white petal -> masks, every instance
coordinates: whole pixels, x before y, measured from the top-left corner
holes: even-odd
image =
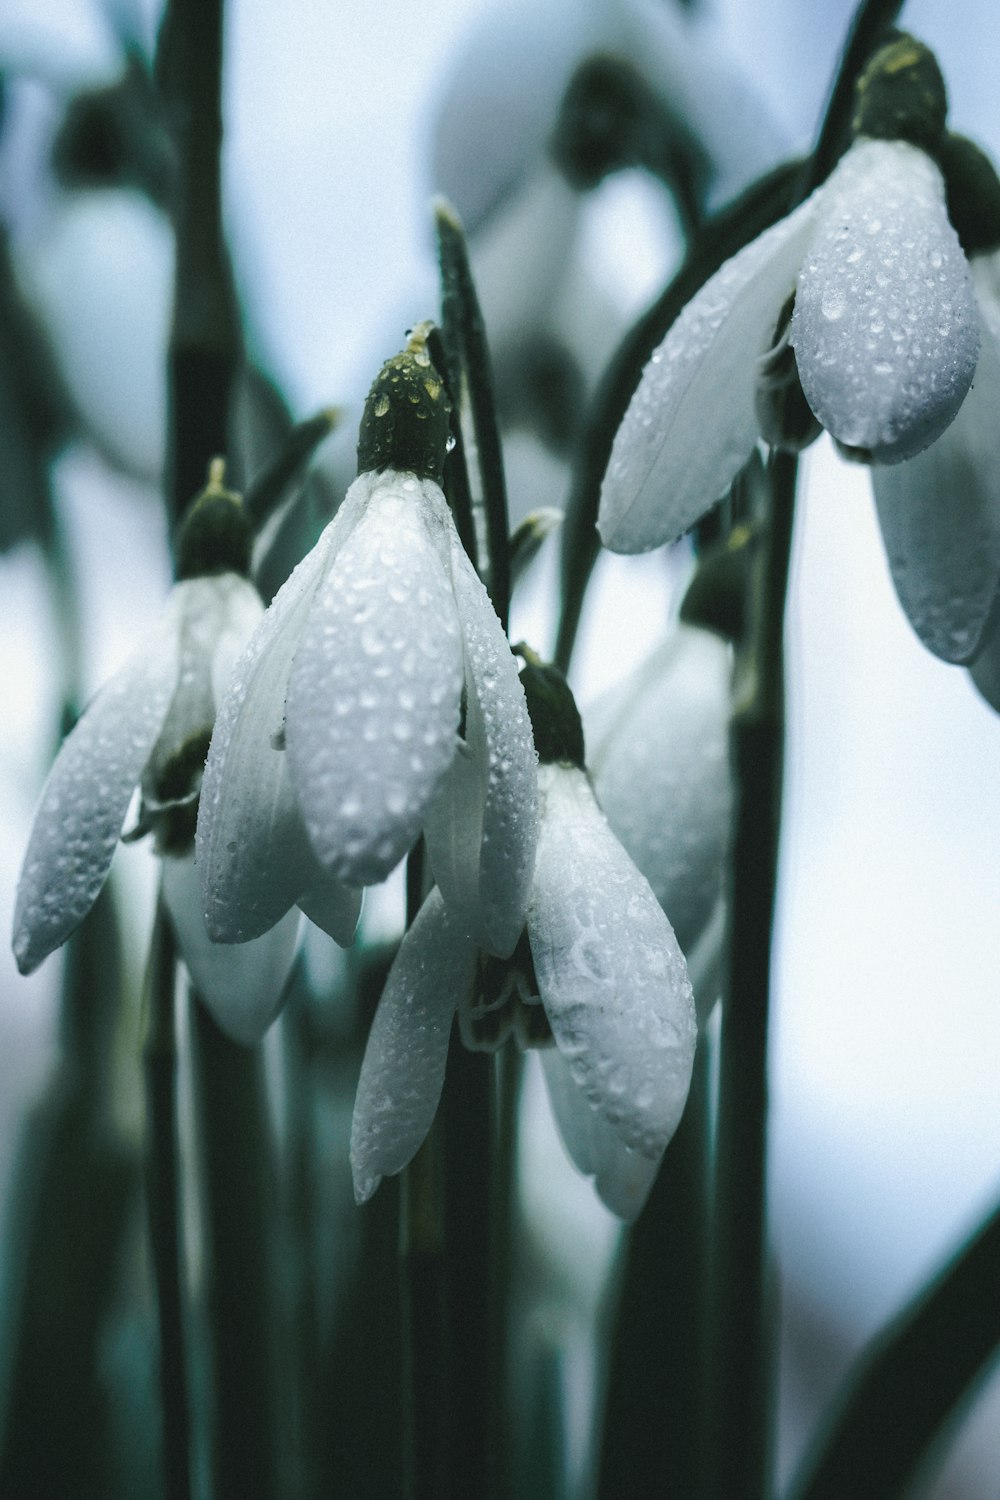
[[[470,938],[501,958],[510,955],[524,926],[537,842],[537,761],[525,699],[514,657],[485,590],[451,528],[451,570],[464,645],[467,712],[465,744],[460,746],[425,823],[425,834],[431,866],[450,913]]]
[[[179,670],[179,613],[176,595],[172,594],[158,626],[114,677],[95,696],[63,744],[42,791],[20,877],[14,917],[14,951],[21,973],[30,973],[51,951],[60,946],[88,913],[106,879],[130,800],[168,713]]]
[[[547,1090],[559,1131],[570,1158],[583,1174],[595,1177],[595,1189],[607,1208],[627,1222],[633,1222],[644,1205],[659,1168],[660,1158],[651,1160],[626,1146],[613,1126],[601,1116],[574,1081],[565,1058],[557,1048],[545,1048],[540,1053]]]
[[[295,951],[300,920],[298,911],[291,911],[264,935],[244,944],[215,944],[209,937],[202,912],[200,888],[192,856],[163,859],[163,895],[180,952],[199,998],[206,1004],[217,1024],[232,1040],[246,1046],[257,1044],[279,1012]]]
[[[731,825],[732,789],[728,742],[731,665],[729,647],[712,632],[681,624],[632,678],[616,712],[597,733],[591,733],[592,714],[585,715],[589,764],[598,800],[612,829],[649,883],[673,926],[682,950],[686,953],[709,918],[721,891]],[[605,718],[599,702],[592,717]]]
[[[818,196],[814,196],[724,264],[687,305],[647,364],[615,440],[602,488],[598,526],[605,545],[618,552],[642,552],[677,538],[723,495],[751,452],[759,432],[755,403],[758,359],[772,344],[780,311],[791,293],[814,220]]]
[[[361,910],[363,897],[362,889],[348,886],[324,874],[317,863],[317,879],[298,898],[299,907],[309,919],[344,948],[352,945]]]
[[[240,942],[260,935],[281,918],[314,877],[315,866],[292,790],[286,750],[275,747],[283,728],[289,670],[318,588],[331,559],[360,512],[367,486],[357,493],[353,489],[319,541],[276,595],[235,669],[230,688],[220,708],[205,769],[198,816],[196,851],[208,929],[216,941]]]
[[[216,575],[194,578],[177,583],[174,591],[179,619],[180,663],[177,686],[163,730],[151,756],[144,781],[153,789],[160,772],[190,738],[211,732],[219,702],[234,665],[265,612],[258,592],[249,581],[231,572]]]
[[[979,353],[979,323],[968,265],[947,216],[941,172],[926,154],[905,142],[860,140],[847,153],[823,190],[822,211],[799,277],[791,333],[802,389],[815,415],[842,444],[867,451],[876,462],[893,463],[912,456],[935,440],[954,417],[970,385]]]
[[[557,765],[540,768],[541,826],[528,930],[539,990],[558,1046],[568,1061],[574,1080],[629,1147],[653,1160],[661,1153],[681,1117],[690,1082],[697,1032],[691,986],[676,938],[649,886],[607,826],[583,772]]]
[[[1000,580],[1000,346],[987,329],[973,384],[953,423],[930,448],[903,464],[872,469],[872,480],[883,540],[899,600],[915,631],[929,650],[946,661],[966,662],[976,654]]]
[[[399,1172],[411,1160],[428,1133],[441,1095],[453,1016],[460,997],[473,981],[476,948],[465,939],[447,914],[439,891],[431,892],[406,935],[392,967],[371,1028],[360,1075],[353,1116],[350,1152],[356,1199],[360,1204],[372,1196],[383,1176]]]
[[[345,542],[316,597],[293,664],[288,687],[287,744],[293,782],[310,840],[323,866],[337,878],[357,886],[382,881],[417,840],[427,807],[456,751],[462,681],[462,648],[452,588],[441,556],[447,537],[434,535],[439,520],[424,502],[424,489],[441,494],[432,482],[388,471],[376,479],[366,511]]]

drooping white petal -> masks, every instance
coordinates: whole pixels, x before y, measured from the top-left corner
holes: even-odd
[[[424,829],[431,866],[451,915],[480,946],[501,957],[510,955],[524,926],[537,842],[537,762],[524,694],[513,655],[494,610],[452,527],[451,532],[451,572],[464,646],[466,697],[466,734],[428,814]]]
[[[651,1159],[630,1149],[612,1126],[589,1101],[572,1077],[566,1060],[557,1048],[544,1048],[540,1053],[547,1090],[562,1140],[572,1161],[583,1174],[595,1177],[595,1189],[607,1208],[627,1222],[633,1222],[644,1205],[659,1168],[660,1158]]]
[[[372,1024],[361,1069],[353,1116],[350,1153],[356,1199],[361,1204],[373,1195],[382,1177],[399,1172],[413,1157],[429,1131],[441,1094],[452,1021],[458,1001],[473,979],[476,952],[448,915],[439,891],[434,888],[424,902],[395,959]]]
[[[179,666],[179,602],[174,592],[157,627],[113,678],[99,691],[61,747],[42,792],[18,884],[14,921],[14,951],[21,973],[30,973],[46,956],[65,941],[90,910],[107,876],[129,803],[162,728],[177,682]]]
[[[674,933],[648,885],[607,825],[584,772],[559,765],[540,767],[540,835],[527,928],[539,989],[558,1046],[567,1059],[574,1080],[628,1146],[652,1160],[658,1158],[680,1120],[690,1083],[697,1031],[690,981]]]
[[[596,703],[594,717],[604,724],[592,735],[590,714],[585,715],[589,764],[597,797],[611,827],[650,885],[672,924],[682,950],[687,952],[708,920],[721,891],[731,824],[732,792],[728,739],[731,664],[728,645],[710,631],[681,624],[630,680],[611,718]]]
[[[175,586],[179,624],[180,661],[177,685],[164,728],[151,755],[144,780],[153,789],[161,771],[191,738],[211,732],[217,708],[236,662],[263,616],[264,606],[256,589],[249,581],[231,572],[185,580]]]
[[[447,539],[433,536],[439,520],[424,502],[425,489],[439,492],[433,483],[389,470],[375,479],[367,509],[343,545],[316,596],[294,660],[288,684],[287,747],[295,793],[316,855],[332,875],[354,886],[381,882],[415,842],[429,804],[456,750],[463,674],[462,646],[451,584],[439,550]]]
[[[163,896],[180,952],[197,993],[223,1032],[236,1042],[248,1046],[257,1044],[279,1012],[295,951],[300,921],[298,911],[290,911],[264,935],[243,944],[215,944],[209,937],[202,912],[201,893],[192,855],[177,858],[167,857],[163,860],[162,881]]]
[[[644,552],[680,536],[724,493],[751,453],[759,431],[755,402],[758,358],[772,345],[780,312],[791,292],[813,226],[817,200],[815,195],[723,265],[683,310],[646,367],[615,440],[602,488],[598,525],[603,542],[614,551]]]
[[[952,424],[931,447],[902,465],[872,468],[872,481],[882,535],[898,598],[916,633],[928,649],[945,661],[966,662],[976,655],[1000,579],[1000,342],[986,326],[973,384]]]
[[[913,456],[934,441],[954,418],[972,380],[980,350],[979,323],[967,261],[946,213],[942,173],[924,152],[902,141],[859,140],[847,153],[822,191],[822,210],[799,276],[791,333],[802,389],[816,417],[842,444],[868,452],[877,463],[894,463]]]
[[[349,947],[353,941],[362,906],[363,893],[361,889],[349,886],[326,875],[317,864],[316,878],[298,898],[298,905],[307,917],[343,947]]]
[[[315,865],[291,787],[286,752],[281,746],[289,670],[317,590],[332,557],[361,513],[368,485],[353,488],[317,544],[277,593],[233,673],[231,685],[221,704],[204,773],[196,836],[196,852],[208,930],[216,942],[241,942],[260,935],[281,918],[314,877]]]

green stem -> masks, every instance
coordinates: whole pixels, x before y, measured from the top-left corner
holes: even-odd
[[[149,1231],[156,1286],[160,1340],[160,1384],[163,1426],[165,1500],[185,1500],[191,1494],[189,1400],[186,1359],[176,1096],[177,1063],[174,1004],[177,969],[173,936],[162,907],[158,907],[151,947],[146,996],[148,1023],[144,1052],[147,1133],[145,1175]]]
[[[193,995],[191,1009],[195,1097],[200,1140],[206,1263],[208,1352],[213,1379],[212,1434],[213,1500],[267,1500],[281,1494],[277,1420],[278,1381],[274,1287],[274,1237],[276,1222],[270,1138],[261,1050],[243,1048],[225,1038],[205,1008]]]
[[[792,531],[797,463],[795,456],[778,453],[771,458],[771,524],[759,563],[758,596],[752,603],[750,643],[738,662],[731,748],[737,792],[730,905],[730,973],[723,1004],[720,1053],[712,1281],[713,1335],[710,1368],[710,1446],[715,1468],[713,1494],[720,1500],[761,1500],[768,1494],[770,1365],[764,1317],[767,1058],[771,958],[778,860],[784,741],[783,625]]]
[[[704,1435],[701,1429],[705,1350],[710,1060],[704,1037],[700,1040],[694,1078],[682,1122],[669,1146],[647,1204],[627,1236],[606,1393],[598,1495],[605,1500],[624,1495],[656,1495],[694,1498],[703,1495],[701,1468]]]
[[[170,0],[157,51],[157,71],[173,130],[179,165],[174,217],[176,236],[175,298],[169,357],[170,429],[169,455],[171,507],[174,521],[204,484],[208,460],[228,450],[230,392],[242,352],[238,317],[223,229],[221,191],[223,0]]]
[[[929,1286],[888,1326],[862,1358],[846,1393],[817,1447],[790,1488],[790,1500],[839,1500],[846,1495],[863,1493],[889,1500],[903,1494],[943,1425],[1000,1348],[1000,1206]]]
[[[408,1500],[439,1500],[450,1493],[450,1430],[448,1404],[445,1232],[442,1194],[440,1130],[437,1123],[402,1176],[400,1214],[400,1257],[403,1321],[404,1419],[405,1486]]]

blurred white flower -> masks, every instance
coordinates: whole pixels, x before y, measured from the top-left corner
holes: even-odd
[[[267,930],[295,901],[338,938],[346,909],[352,931],[362,886],[383,881],[426,827],[430,860],[461,932],[495,953],[509,953],[522,927],[536,839],[535,758],[524,698],[506,636],[459,540],[443,494],[435,481],[391,469],[361,473],[314,549],[279,591],[239,663],[218,720],[205,773],[196,844],[209,932],[216,941],[242,942]],[[318,913],[310,890],[319,876],[330,910]]]
[[[760,430],[757,401],[761,360],[782,335],[781,313],[794,292],[794,307],[787,335],[795,354],[798,378],[811,411],[839,442],[879,463],[898,463],[931,444],[953,420],[972,382],[980,347],[979,322],[968,265],[948,218],[940,170],[924,151],[904,141],[858,138],[828,179],[807,201],[728,261],[687,305],[648,364],[614,443],[602,491],[599,525],[604,544],[623,552],[643,551],[677,538],[723,495],[752,450]]]
[[[612,829],[647,880],[672,923],[682,950],[689,955],[722,900],[725,862],[730,836],[733,792],[729,756],[731,654],[727,643],[711,631],[679,622],[668,637],[626,681],[597,701],[585,715],[587,757],[597,797]]]
[[[539,767],[540,819],[538,848],[527,918],[527,935],[537,991],[566,1071],[553,1082],[556,1112],[572,1157],[590,1171],[578,1142],[588,1130],[604,1144],[597,1191],[616,1214],[633,1218],[641,1206],[663,1152],[679,1121],[689,1088],[697,1031],[691,985],[675,935],[648,885],[607,825],[584,771],[566,762]],[[440,1098],[454,1009],[471,1009],[477,985],[477,952],[448,913],[439,891],[432,891],[403,941],[373,1022],[360,1075],[352,1130],[351,1159],[358,1202],[372,1196],[383,1176],[398,1172],[411,1160],[430,1128]]]
[[[61,748],[41,794],[18,887],[14,923],[14,951],[21,973],[29,973],[68,937],[89,912],[107,878],[125,817],[138,785],[142,797],[139,831],[155,830],[164,862],[164,894],[185,962],[220,1024],[232,1033],[241,1029],[226,1003],[226,992],[235,990],[249,1011],[272,1010],[286,975],[295,938],[294,923],[246,956],[224,976],[214,971],[202,917],[186,898],[185,882],[200,775],[216,710],[233,664],[264,611],[258,593],[246,579],[231,571],[177,582],[157,625],[123,666],[88,705]]]

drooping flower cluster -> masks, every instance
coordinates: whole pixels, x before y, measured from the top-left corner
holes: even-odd
[[[387,364],[369,396],[359,449],[359,474],[333,521],[276,597],[236,667],[208,755],[198,821],[197,852],[209,932],[216,942],[240,943],[268,929],[295,902],[337,938],[356,919],[361,887],[384,880],[424,830],[432,869],[465,933],[496,954],[510,952],[522,925],[536,840],[535,758],[523,695],[503,629],[461,545],[438,481],[448,438],[448,405],[418,331],[406,352]]]
[[[679,537],[726,491],[759,437],[797,447],[820,428],[784,431],[770,396],[776,382],[792,388],[844,449],[875,464],[876,491],[887,547],[904,608],[929,648],[955,661],[975,654],[999,575],[1000,525],[989,479],[966,487],[957,477],[972,464],[986,470],[984,447],[997,355],[988,270],[977,264],[974,278],[948,213],[940,159],[945,160],[945,89],[932,55],[905,36],[878,53],[860,84],[855,141],[827,181],[808,200],[725,264],[686,307],[649,363],[617,436],[604,482],[599,523],[604,543],[618,551],[642,551]],[[962,410],[956,439],[942,450],[932,447]],[[937,489],[946,483],[965,525]],[[982,349],[981,379],[967,400]],[[916,487],[917,509],[907,508]]]
[[[558,674],[538,664],[524,670],[540,766],[539,838],[526,922],[526,943],[519,945],[494,995],[483,995],[497,966],[485,964],[437,889],[431,892],[401,946],[374,1019],[360,1076],[352,1129],[351,1158],[358,1201],[370,1198],[383,1176],[399,1172],[412,1158],[431,1126],[441,1092],[452,1022],[457,1005],[464,1036],[475,1037],[476,1021],[495,1007],[541,1004],[556,1047],[544,1051],[546,1077],[561,1133],[578,1168],[595,1177],[598,1192],[612,1211],[629,1220],[639,1212],[684,1107],[689,1086],[697,1031],[691,985],[675,934],[648,884],[607,825],[584,769],[582,729],[568,689]],[[507,1034],[494,1032],[494,1045]]]
[[[225,1029],[243,1036],[246,1016],[270,1018],[287,974],[297,926],[293,921],[225,964],[208,941],[194,881],[191,850],[201,773],[218,705],[236,659],[264,612],[260,597],[245,575],[249,562],[249,533],[237,498],[222,489],[218,472],[191,511],[180,538],[178,579],[156,626],[86,708],[62,746],[43,789],[22,868],[14,919],[14,951],[21,972],[28,973],[67,939],[91,909],[105,882],[134,792],[141,789],[141,809],[135,834],[153,830],[163,861],[163,893],[186,962],[200,991]],[[205,556],[204,541],[211,534],[211,556]]]

